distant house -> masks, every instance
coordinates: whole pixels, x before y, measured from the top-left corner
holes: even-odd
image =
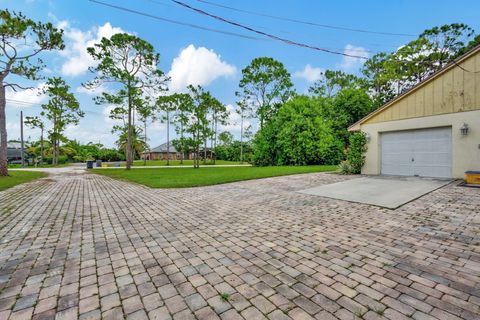
[[[142,159],[151,160],[168,160],[166,159],[174,160],[181,159],[182,155],[183,154],[179,153],[171,143],[170,144],[169,148],[167,148],[167,143],[162,144],[143,153],[142,153],[141,157]],[[186,154],[185,159],[189,159],[187,155]]]
[[[141,154],[141,159],[152,160],[168,160],[166,159],[174,160],[178,160],[182,159],[182,153],[178,152],[172,144],[167,149],[167,142],[160,145],[145,152]],[[211,160],[213,151],[209,148],[207,148],[206,153],[206,158]],[[184,155],[184,160],[193,160],[193,153],[189,153]],[[205,156],[205,151],[202,147],[200,150],[200,160]]]
[[[21,143],[17,142],[8,142],[7,145],[7,160],[8,162],[17,161],[21,161]]]

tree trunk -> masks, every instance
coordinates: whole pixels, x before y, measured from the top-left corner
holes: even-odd
[[[57,138],[56,151],[56,165],[60,164],[59,163],[59,152],[60,140],[61,139]]]
[[[196,168],[197,166],[197,149],[196,136],[197,135],[193,134],[193,140],[195,143],[193,150],[193,167]]]
[[[7,176],[8,174],[7,143],[6,118],[5,110],[6,106],[5,93],[5,88],[2,81],[0,85],[0,176]]]
[[[214,164],[213,150],[214,148],[214,135],[212,134],[210,141],[211,157],[211,163]],[[216,121],[212,122],[212,132],[214,132],[215,128]]]
[[[214,144],[211,151],[212,153],[212,157],[213,163],[215,166],[216,162],[216,151],[215,154],[213,153],[216,149],[217,143],[217,136],[218,122],[215,118],[214,138]]]
[[[147,119],[145,119],[144,126],[144,147],[145,149],[143,157],[144,159],[144,166],[146,166],[146,159],[147,143]]]
[[[132,159],[132,101],[130,85],[130,81],[128,84],[128,118],[127,131],[128,129],[127,137],[126,158],[126,170],[130,170],[131,169]]]
[[[133,145],[134,143],[134,138],[136,122],[136,115],[135,108],[136,107],[132,106],[132,113],[131,132],[131,144],[130,142],[131,150],[131,160],[130,162],[132,166],[133,164],[133,163],[135,159],[135,150]]]
[[[204,142],[204,155],[203,164],[206,165],[207,153],[207,137],[205,137]]]
[[[201,142],[200,137],[200,133],[198,128],[197,131],[195,139],[194,138],[195,144],[195,155],[194,168],[199,168],[199,164],[200,148],[200,144]]]
[[[41,150],[40,151],[40,164],[44,163],[43,162],[44,152],[44,139],[43,141],[44,130],[43,125],[41,129],[40,146]]]
[[[180,130],[181,138],[180,142],[181,140],[180,146],[181,144],[181,159],[180,164],[184,165],[183,164],[183,163],[185,156],[185,147],[183,137],[183,123],[181,123],[181,128]]]
[[[243,118],[243,113],[242,111],[241,118],[241,129],[240,146],[240,163],[243,164],[243,122],[244,116]]]
[[[170,164],[170,143],[169,132],[170,122],[169,117],[169,113],[168,111],[166,112],[167,118],[167,166],[171,165]]]

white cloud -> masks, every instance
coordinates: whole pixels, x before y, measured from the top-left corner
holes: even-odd
[[[352,55],[357,57],[344,56],[342,61],[339,67],[345,71],[350,71],[354,70],[358,68],[363,64],[365,60],[359,57],[368,57],[369,55],[367,49],[366,49],[362,47],[357,47],[350,44],[346,44],[344,51],[344,54]]]
[[[229,114],[228,124],[226,125],[219,125],[219,132],[224,131],[228,131],[235,135],[239,137],[240,136],[241,128],[241,117],[236,111],[236,109],[234,105],[228,104],[226,107]],[[244,121],[243,125],[244,129],[251,125],[251,123],[249,119],[244,119]]]
[[[188,84],[206,86],[219,77],[226,77],[233,76],[236,71],[235,67],[221,60],[221,57],[212,50],[202,47],[195,48],[194,44],[191,44],[180,52],[179,56],[174,59],[171,66],[171,69],[168,74],[171,78],[170,89],[173,91],[183,91]]]
[[[318,67],[313,67],[309,64],[308,63],[302,71],[298,71],[294,73],[294,77],[304,79],[305,81],[313,83],[314,82],[321,79],[323,74],[324,70]]]
[[[88,69],[90,67],[95,65],[95,62],[89,54],[86,49],[100,42],[103,37],[108,38],[115,34],[124,32],[121,28],[112,26],[108,21],[102,26],[97,26],[85,32],[74,28],[69,27],[68,22],[62,20],[59,24],[65,31],[65,37],[67,40],[67,48],[60,54],[68,58],[61,68],[61,74],[68,76],[76,76],[84,74]]]
[[[8,89],[6,93],[7,103],[8,106],[25,107],[30,107],[45,102],[47,96],[40,92],[46,83],[42,82],[38,83],[36,87],[29,89],[16,91]]]
[[[75,139],[83,143],[93,142],[96,143],[100,143],[104,144],[108,146],[113,146],[115,141],[117,137],[113,135],[109,131],[104,128],[90,128],[86,131],[84,127],[72,125],[66,127],[64,134],[71,139]]]

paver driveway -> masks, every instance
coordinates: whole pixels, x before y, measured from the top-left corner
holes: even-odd
[[[315,185],[343,180],[349,177],[321,173],[274,178],[201,188],[176,190],[154,190],[96,175],[63,173],[0,193],[0,319],[49,319],[142,318],[163,319],[259,319],[265,317],[272,319],[355,319],[359,317],[366,319],[480,319],[480,190],[464,188],[451,184],[393,211],[376,207],[307,195],[295,192]]]

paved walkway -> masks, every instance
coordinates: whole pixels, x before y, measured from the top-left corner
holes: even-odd
[[[161,166],[133,166],[130,168],[135,169],[144,169],[163,168],[191,168],[194,166],[190,165],[171,165],[169,166],[163,165]],[[253,165],[249,164],[228,164],[220,165],[222,164],[216,165],[204,165],[200,164],[199,167],[205,168],[226,167],[250,167]],[[93,169],[125,169],[125,167],[96,167]]]
[[[338,319],[480,319],[480,190],[448,185],[393,211],[376,207],[302,194],[295,191],[350,178],[322,173],[273,178],[200,188],[173,190],[155,190],[80,171],[60,173],[38,181],[0,192],[0,319],[167,319]]]

